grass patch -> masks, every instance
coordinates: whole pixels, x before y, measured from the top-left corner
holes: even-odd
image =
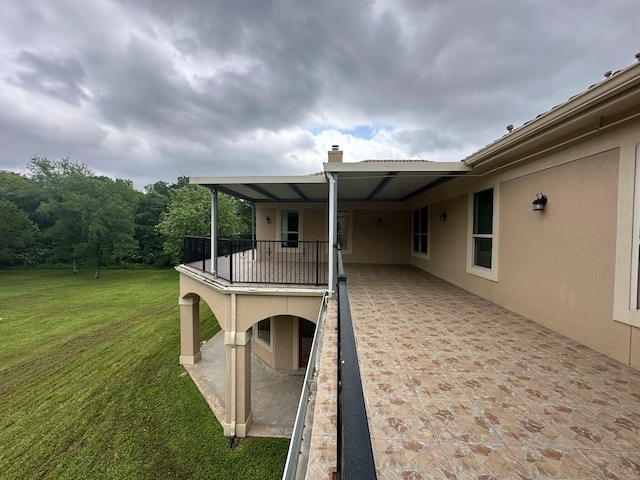
[[[74,275],[62,270],[0,271],[0,470],[3,479],[46,478],[74,479],[89,478],[139,479],[184,478],[255,479],[281,478],[288,444],[285,439],[248,439],[231,450],[219,424],[192,381],[177,364],[179,351],[178,273],[168,270],[108,270],[94,282],[91,270]],[[201,305],[201,338],[211,338],[220,328],[204,301]]]

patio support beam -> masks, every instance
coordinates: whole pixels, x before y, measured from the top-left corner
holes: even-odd
[[[371,193],[366,200],[366,202],[369,202],[375,198],[377,194],[381,192],[385,187],[394,177],[398,175],[398,172],[389,172],[387,176],[381,181]]]
[[[211,269],[210,273],[216,276],[218,271],[217,264],[218,252],[217,252],[218,218],[218,191],[215,189],[211,189],[212,204],[211,213]]]
[[[252,184],[245,184],[245,186],[266,197],[271,200],[275,202],[277,202],[281,201],[281,199],[274,195],[268,192],[264,189],[256,185]]]
[[[181,352],[179,362],[182,365],[192,365],[197,363],[201,359],[200,342],[200,330],[199,308],[200,296],[191,296],[179,299],[180,313],[180,336]]]
[[[337,175],[335,176],[331,173],[326,173],[329,183],[329,203],[328,207],[329,213],[329,270],[329,284],[328,288],[331,293],[335,292],[337,287],[337,253],[336,249],[337,245],[337,228],[338,194]]]
[[[309,200],[304,194],[298,186],[294,184],[287,184],[291,190],[293,190],[300,198],[303,202],[308,202]]]

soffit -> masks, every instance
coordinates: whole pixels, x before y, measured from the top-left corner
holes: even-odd
[[[461,162],[403,162],[384,161],[380,162],[338,163],[325,164],[325,170],[337,179],[338,189],[338,201],[343,202],[402,202],[450,179],[466,173],[472,169]],[[197,184],[252,202],[296,203],[301,202],[327,202],[329,195],[329,181],[323,173],[318,175],[275,177],[190,177],[190,183]]]

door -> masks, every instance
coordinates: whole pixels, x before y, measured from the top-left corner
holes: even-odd
[[[315,331],[315,324],[300,317],[299,322],[299,368],[306,368],[309,360],[313,338]]]

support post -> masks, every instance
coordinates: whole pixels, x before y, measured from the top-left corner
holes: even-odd
[[[251,244],[252,250],[252,261],[255,261],[256,245],[257,247],[256,236],[256,213],[255,202],[251,202],[252,208],[252,236],[251,240],[252,246]]]
[[[218,269],[217,261],[218,261],[218,250],[217,246],[218,226],[218,193],[216,189],[211,189],[212,204],[211,213],[211,272],[213,275],[217,275]]]
[[[225,422],[223,426],[224,434],[232,439],[236,437],[245,437],[252,421],[251,400],[251,330],[239,333],[235,331],[237,325],[236,294],[231,294],[231,330],[225,333],[226,359],[227,370]]]
[[[337,178],[331,173],[326,173],[329,183],[329,203],[328,207],[329,211],[329,281],[328,289],[333,295],[337,290],[337,215],[338,191]]]
[[[179,363],[183,365],[192,365],[198,362],[201,358],[200,345],[200,333],[199,306],[200,296],[193,296],[179,299],[180,313],[180,325],[181,353]]]

